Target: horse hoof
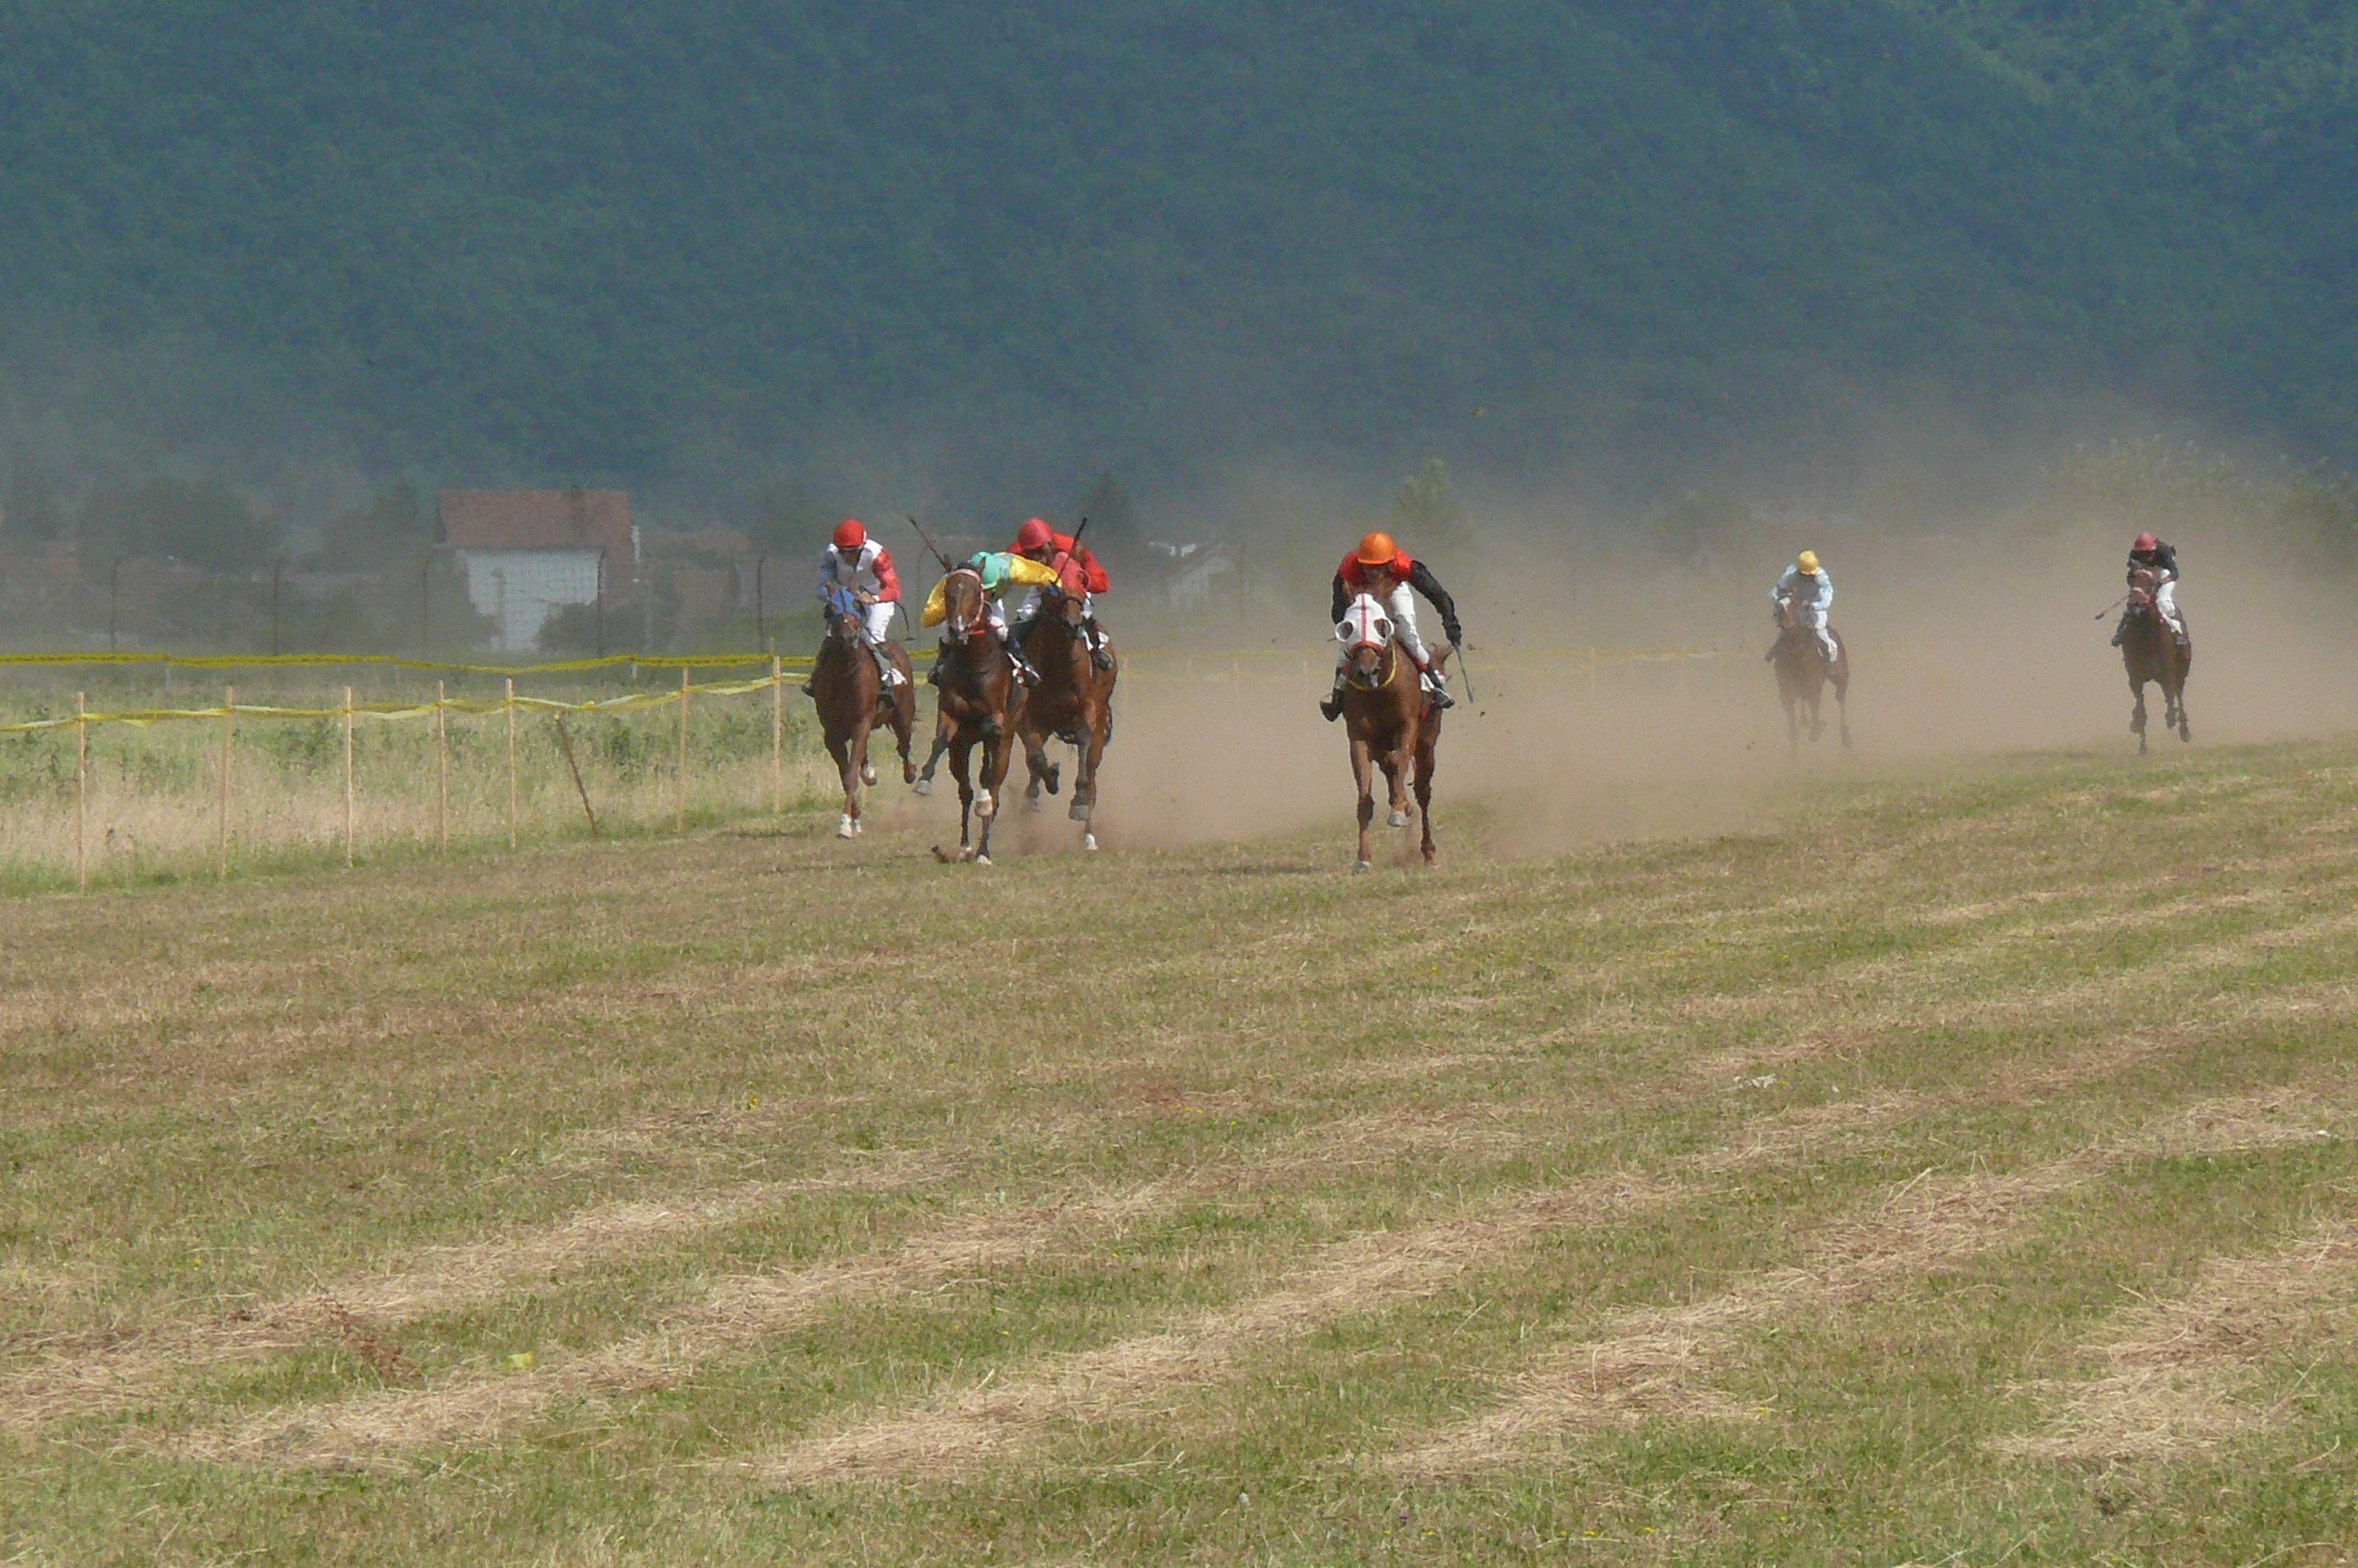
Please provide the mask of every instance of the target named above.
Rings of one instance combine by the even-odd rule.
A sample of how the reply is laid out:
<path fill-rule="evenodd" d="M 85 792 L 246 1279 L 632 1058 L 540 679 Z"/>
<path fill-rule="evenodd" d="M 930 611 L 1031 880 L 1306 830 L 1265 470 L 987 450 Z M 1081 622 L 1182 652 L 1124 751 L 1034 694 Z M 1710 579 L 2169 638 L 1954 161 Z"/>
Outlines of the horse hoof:
<path fill-rule="evenodd" d="M 1411 818 L 1407 813 L 1402 811 L 1394 811 L 1388 817 L 1388 826 L 1393 828 L 1402 828 L 1410 825 Z"/>
<path fill-rule="evenodd" d="M 975 795 L 973 811 L 976 817 L 981 820 L 990 820 L 995 816 L 997 805 L 990 791 L 979 789 Z"/>
<path fill-rule="evenodd" d="M 1035 795 L 1027 793 L 1025 799 L 1025 809 L 1028 813 L 1036 814 L 1042 812 L 1044 808 L 1039 797 Z"/>
<path fill-rule="evenodd" d="M 1083 839 L 1083 847 L 1085 851 L 1095 852 L 1098 848 L 1098 843 L 1093 832 L 1085 832 Z"/>
<path fill-rule="evenodd" d="M 911 781 L 910 786 L 914 794 L 920 796 L 926 796 L 932 793 L 933 784 L 929 778 L 920 777 Z"/>
<path fill-rule="evenodd" d="M 1089 820 L 1093 813 L 1090 805 L 1080 798 L 1076 796 L 1068 809 L 1068 820 L 1086 823 Z"/>
<path fill-rule="evenodd" d="M 857 830 L 855 820 L 848 815 L 844 815 L 839 819 L 837 834 L 838 838 L 848 839 L 852 838 Z"/>
<path fill-rule="evenodd" d="M 974 863 L 982 867 L 990 867 L 994 863 L 988 854 L 978 853 L 974 859 Z"/>
<path fill-rule="evenodd" d="M 860 771 L 860 776 L 863 784 L 873 787 L 878 783 L 878 775 L 872 765 L 863 764 Z"/>
<path fill-rule="evenodd" d="M 852 824 L 852 829 L 854 836 L 864 834 L 864 819 L 855 818 Z"/>
<path fill-rule="evenodd" d="M 1048 792 L 1052 796 L 1059 793 L 1061 782 L 1061 770 L 1057 767 L 1052 766 L 1045 773 L 1044 781 Z"/>
<path fill-rule="evenodd" d="M 1370 869 L 1370 862 L 1364 860 L 1355 861 L 1352 870 L 1355 874 L 1367 873 Z"/>

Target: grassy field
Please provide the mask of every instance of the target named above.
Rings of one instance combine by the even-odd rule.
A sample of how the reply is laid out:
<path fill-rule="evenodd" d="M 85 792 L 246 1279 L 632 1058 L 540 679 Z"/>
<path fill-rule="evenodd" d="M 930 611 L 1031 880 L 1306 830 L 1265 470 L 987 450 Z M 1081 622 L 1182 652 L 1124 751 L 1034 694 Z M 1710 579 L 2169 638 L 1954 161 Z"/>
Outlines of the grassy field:
<path fill-rule="evenodd" d="M 2113 752 L 1795 780 L 1747 832 L 1517 859 L 1508 822 L 1455 807 L 1440 871 L 1347 877 L 1342 820 L 1272 840 L 944 869 L 914 826 L 837 844 L 830 815 L 644 840 L 12 902 L 0 1001 L 0 1562 L 157 1563 L 2346 1563 L 2358 1553 L 2358 745 L 2333 742 L 2131 760 Z"/>

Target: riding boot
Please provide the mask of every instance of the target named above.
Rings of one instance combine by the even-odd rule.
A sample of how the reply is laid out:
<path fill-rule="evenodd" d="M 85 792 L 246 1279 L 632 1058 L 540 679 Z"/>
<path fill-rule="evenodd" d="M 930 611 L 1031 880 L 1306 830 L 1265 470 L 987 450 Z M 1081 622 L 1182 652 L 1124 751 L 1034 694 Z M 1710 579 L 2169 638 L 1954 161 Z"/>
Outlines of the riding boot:
<path fill-rule="evenodd" d="M 1109 672 L 1114 668 L 1112 656 L 1105 645 L 1104 633 L 1093 616 L 1084 621 L 1084 633 L 1089 650 L 1092 664 L 1099 672 Z"/>
<path fill-rule="evenodd" d="M 1454 706 L 1454 699 L 1448 692 L 1444 678 L 1436 671 L 1428 667 L 1421 672 L 1421 683 L 1424 691 L 1428 706 L 1435 709 L 1445 709 Z"/>
<path fill-rule="evenodd" d="M 871 644 L 869 650 L 878 667 L 882 687 L 888 692 L 899 685 L 902 677 L 892 663 L 882 644 Z"/>
<path fill-rule="evenodd" d="M 1773 643 L 1768 650 L 1764 654 L 1763 662 L 1768 662 L 1773 663 L 1781 645 L 1781 637 L 1779 642 Z"/>
<path fill-rule="evenodd" d="M 942 685 L 941 676 L 942 665 L 946 659 L 948 646 L 946 640 L 937 643 L 936 655 L 927 677 L 927 683 L 938 687 Z"/>
<path fill-rule="evenodd" d="M 815 696 L 816 672 L 819 657 L 823 656 L 825 651 L 827 639 L 823 638 L 818 654 L 814 655 L 812 677 L 800 686 L 800 692 L 806 697 Z"/>
<path fill-rule="evenodd" d="M 2121 647 L 2125 639 L 2126 624 L 2126 617 L 2123 616 L 2117 622 L 2109 644 L 2115 649 Z"/>
<path fill-rule="evenodd" d="M 1318 703 L 1318 709 L 1326 721 L 1333 722 L 1340 717 L 1343 708 L 1343 672 L 1337 669 L 1333 687 L 1328 697 Z"/>
<path fill-rule="evenodd" d="M 1038 670 L 1011 645 L 1008 650 L 1015 681 L 1026 689 L 1036 686 L 1040 677 Z"/>

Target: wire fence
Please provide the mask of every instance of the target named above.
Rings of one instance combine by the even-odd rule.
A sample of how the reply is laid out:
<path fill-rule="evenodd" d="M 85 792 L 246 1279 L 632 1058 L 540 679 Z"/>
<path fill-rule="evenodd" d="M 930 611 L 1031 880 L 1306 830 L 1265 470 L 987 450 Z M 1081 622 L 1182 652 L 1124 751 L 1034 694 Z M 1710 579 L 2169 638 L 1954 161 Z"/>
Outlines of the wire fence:
<path fill-rule="evenodd" d="M 769 654 L 619 655 L 517 665 L 436 661 L 384 655 L 33 652 L 0 654 L 0 670 L 21 670 L 48 687 L 0 691 L 0 888 L 20 890 L 207 874 L 226 879 L 235 869 L 406 849 L 427 852 L 664 831 L 818 806 L 838 786 L 808 712 L 784 697 L 811 657 Z M 1312 697 L 1331 682 L 1331 656 L 1285 648 L 1219 652 L 1171 648 L 1125 652 L 1123 682 L 1143 687 L 1288 686 Z M 1600 673 L 1642 666 L 1674 667 L 1682 688 L 1690 664 L 1725 659 L 1716 649 L 1520 648 L 1481 654 L 1476 672 L 1573 674 L 1593 693 Z M 219 688 L 220 699 L 178 706 L 124 700 L 149 671 L 184 678 L 197 672 L 312 681 L 304 691 Z M 432 697 L 359 691 L 364 678 L 435 674 Z M 53 679 L 77 666 L 103 672 L 101 704 Z M 590 689 L 610 676 L 628 683 L 621 692 Z M 756 670 L 745 677 L 698 681 L 696 676 Z M 637 683 L 676 672 L 676 686 Z"/>

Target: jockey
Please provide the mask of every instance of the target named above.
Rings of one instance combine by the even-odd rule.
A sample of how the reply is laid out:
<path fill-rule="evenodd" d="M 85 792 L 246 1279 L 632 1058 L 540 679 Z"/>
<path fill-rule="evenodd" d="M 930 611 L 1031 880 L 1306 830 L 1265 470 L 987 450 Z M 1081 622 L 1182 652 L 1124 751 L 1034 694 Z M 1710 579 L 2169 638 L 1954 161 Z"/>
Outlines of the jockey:
<path fill-rule="evenodd" d="M 1333 579 L 1331 622 L 1341 622 L 1354 596 L 1364 593 L 1376 598 L 1383 606 L 1397 636 L 1417 667 L 1430 705 L 1442 709 L 1454 705 L 1442 673 L 1434 668 L 1416 625 L 1413 592 L 1422 594 L 1442 615 L 1444 635 L 1452 647 L 1462 644 L 1462 630 L 1452 599 L 1427 566 L 1401 552 L 1388 535 L 1376 531 L 1366 535 L 1355 550 L 1346 555 Z M 1331 721 L 1340 715 L 1344 675 L 1349 660 L 1350 648 L 1339 647 L 1333 692 L 1318 705 L 1322 715 Z"/>
<path fill-rule="evenodd" d="M 2180 575 L 2175 547 L 2158 539 L 2154 534 L 2147 532 L 2137 535 L 2128 557 L 2126 577 L 2133 585 L 2136 572 L 2143 568 L 2156 574 L 2155 604 L 2171 629 L 2174 641 L 2182 648 L 2188 643 L 2189 634 L 2174 599 Z M 2128 615 L 2125 610 L 2112 639 L 2112 646 L 2120 647 L 2125 632 Z"/>
<path fill-rule="evenodd" d="M 1772 590 L 1772 611 L 1790 597 L 1799 605 L 1801 622 L 1814 631 L 1825 658 L 1831 663 L 1839 657 L 1839 649 L 1829 626 L 1829 614 L 1834 593 L 1830 573 L 1823 568 L 1814 551 L 1804 549 L 1782 575 Z M 1773 643 L 1768 657 L 1773 661 L 1777 648 Z"/>
<path fill-rule="evenodd" d="M 884 651 L 892 614 L 903 594 L 892 557 L 884 546 L 869 538 L 861 522 L 847 518 L 834 530 L 830 546 L 822 551 L 819 562 L 817 591 L 823 606 L 838 588 L 850 590 L 864 614 L 861 637 L 878 665 L 887 690 L 900 684 L 903 678 Z M 812 692 L 808 682 L 802 688 L 806 696 Z"/>
<path fill-rule="evenodd" d="M 1076 536 L 1055 532 L 1044 519 L 1033 517 L 1021 525 L 1010 552 L 1049 566 L 1062 580 L 1068 567 L 1074 570 L 1082 591 L 1084 633 L 1094 665 L 1101 671 L 1113 668 L 1111 654 L 1105 646 L 1105 635 L 1094 614 L 1094 594 L 1110 591 L 1109 577 L 1094 554 L 1078 545 Z M 1021 600 L 1013 617 L 1018 636 L 1038 612 L 1042 590 L 1033 587 Z"/>
<path fill-rule="evenodd" d="M 1013 587 L 1039 588 L 1059 583 L 1058 574 L 1044 563 L 1007 552 L 979 552 L 961 564 L 980 578 L 989 625 L 1010 657 L 1017 682 L 1028 687 L 1037 683 L 1038 674 L 1011 643 L 1001 596 Z M 942 623 L 947 616 L 946 576 L 935 584 L 921 616 L 921 624 L 929 627 Z M 928 680 L 938 686 L 940 662 L 938 657 Z"/>

